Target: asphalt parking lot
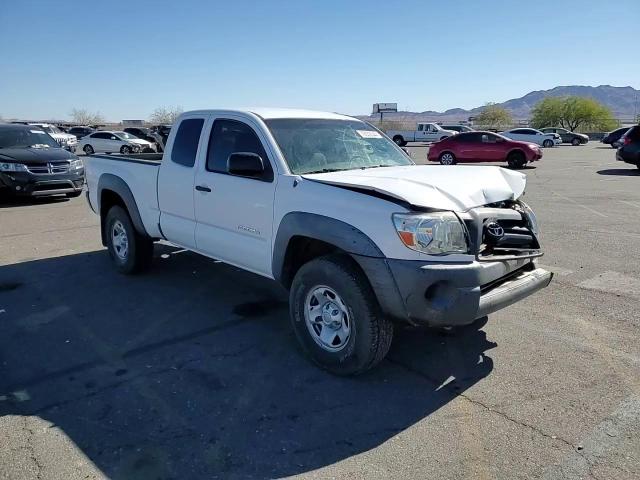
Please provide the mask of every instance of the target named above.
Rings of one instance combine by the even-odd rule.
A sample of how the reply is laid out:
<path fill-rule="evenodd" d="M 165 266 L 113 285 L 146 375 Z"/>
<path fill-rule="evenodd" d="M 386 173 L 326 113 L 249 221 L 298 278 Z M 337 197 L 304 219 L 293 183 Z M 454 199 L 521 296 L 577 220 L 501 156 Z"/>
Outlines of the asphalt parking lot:
<path fill-rule="evenodd" d="M 525 199 L 539 215 L 546 254 L 539 261 L 557 274 L 549 288 L 462 331 L 398 330 L 389 356 L 378 369 L 358 378 L 336 378 L 317 369 L 302 358 L 288 325 L 287 294 L 268 280 L 169 246 L 158 246 L 153 270 L 139 277 L 117 276 L 99 239 L 98 220 L 82 197 L 72 200 L 11 201 L 0 205 L 0 479 L 66 478 L 162 479 L 303 477 L 316 478 L 640 479 L 640 170 L 614 161 L 614 150 L 594 142 L 580 147 L 563 146 L 545 150 L 543 160 L 526 169 L 528 184 Z M 409 147 L 416 162 L 424 162 L 426 147 Z"/>

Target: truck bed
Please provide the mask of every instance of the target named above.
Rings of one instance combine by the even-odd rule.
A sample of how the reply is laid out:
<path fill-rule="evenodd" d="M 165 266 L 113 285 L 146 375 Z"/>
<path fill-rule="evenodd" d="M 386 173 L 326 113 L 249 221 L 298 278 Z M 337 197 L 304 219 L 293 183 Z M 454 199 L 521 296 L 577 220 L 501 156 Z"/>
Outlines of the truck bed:
<path fill-rule="evenodd" d="M 124 182 L 133 196 L 141 218 L 147 232 L 152 236 L 157 237 L 161 236 L 158 225 L 159 219 L 159 212 L 157 190 L 157 179 L 163 154 L 153 153 L 151 154 L 94 154 L 83 157 L 84 161 L 90 202 L 93 209 L 99 208 L 99 200 L 98 195 L 101 178 L 117 177 Z"/>
<path fill-rule="evenodd" d="M 122 161 L 126 161 L 138 163 L 149 163 L 154 165 L 158 165 L 162 161 L 163 153 L 141 153 L 137 154 L 94 154 L 87 156 L 90 157 L 99 158 L 111 160 Z"/>

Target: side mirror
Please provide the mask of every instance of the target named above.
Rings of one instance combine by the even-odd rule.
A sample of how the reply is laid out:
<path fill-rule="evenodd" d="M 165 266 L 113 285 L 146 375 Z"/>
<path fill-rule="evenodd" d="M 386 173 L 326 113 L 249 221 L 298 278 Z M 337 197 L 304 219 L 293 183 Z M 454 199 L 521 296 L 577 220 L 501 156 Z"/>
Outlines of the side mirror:
<path fill-rule="evenodd" d="M 238 153 L 233 153 L 228 157 L 227 166 L 228 173 L 233 175 L 256 178 L 256 177 L 260 177 L 264 174 L 265 170 L 263 159 L 257 154 L 245 152 L 236 152 Z"/>

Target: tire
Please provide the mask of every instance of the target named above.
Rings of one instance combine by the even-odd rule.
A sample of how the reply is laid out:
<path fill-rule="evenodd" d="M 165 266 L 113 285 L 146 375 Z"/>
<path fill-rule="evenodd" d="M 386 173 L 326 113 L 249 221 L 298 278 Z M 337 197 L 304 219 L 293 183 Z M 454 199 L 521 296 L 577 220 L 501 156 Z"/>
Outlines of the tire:
<path fill-rule="evenodd" d="M 543 147 L 546 148 L 550 148 L 554 146 L 554 144 L 553 140 L 547 139 L 543 141 Z"/>
<path fill-rule="evenodd" d="M 68 198 L 75 198 L 79 197 L 82 193 L 82 190 L 79 191 L 70 193 L 66 193 L 65 196 Z"/>
<path fill-rule="evenodd" d="M 507 162 L 509 167 L 513 169 L 519 169 L 523 168 L 526 164 L 526 160 L 525 156 L 522 152 L 518 151 L 514 151 L 509 154 L 507 158 Z"/>
<path fill-rule="evenodd" d="M 109 253 L 117 271 L 123 274 L 132 274 L 142 272 L 150 266 L 153 255 L 153 243 L 151 239 L 138 233 L 134 227 L 127 211 L 118 205 L 112 207 L 108 212 L 105 219 L 105 227 L 107 234 L 107 246 Z M 119 240 L 115 237 L 120 237 Z"/>
<path fill-rule="evenodd" d="M 314 259 L 303 265 L 294 278 L 290 292 L 290 316 L 294 332 L 303 350 L 312 361 L 322 368 L 336 375 L 357 375 L 369 370 L 384 359 L 390 347 L 393 335 L 393 324 L 383 314 L 368 280 L 352 259 L 346 256 L 332 254 Z M 316 322 L 312 317 L 318 313 Z"/>
<path fill-rule="evenodd" d="M 402 136 L 398 135 L 397 135 L 393 137 L 393 141 L 399 146 L 406 146 L 407 143 Z"/>
<path fill-rule="evenodd" d="M 83 147 L 83 151 L 88 155 L 93 155 L 91 154 L 95 153 L 95 152 L 92 146 L 88 144 Z"/>
<path fill-rule="evenodd" d="M 575 146 L 579 146 L 581 144 L 581 140 L 578 138 L 573 138 L 571 142 L 572 145 Z"/>
<path fill-rule="evenodd" d="M 125 145 L 120 148 L 120 153 L 124 155 L 130 154 L 132 151 L 131 147 Z"/>
<path fill-rule="evenodd" d="M 454 154 L 450 152 L 444 152 L 439 155 L 439 160 L 442 165 L 455 165 L 456 163 L 456 158 Z"/>

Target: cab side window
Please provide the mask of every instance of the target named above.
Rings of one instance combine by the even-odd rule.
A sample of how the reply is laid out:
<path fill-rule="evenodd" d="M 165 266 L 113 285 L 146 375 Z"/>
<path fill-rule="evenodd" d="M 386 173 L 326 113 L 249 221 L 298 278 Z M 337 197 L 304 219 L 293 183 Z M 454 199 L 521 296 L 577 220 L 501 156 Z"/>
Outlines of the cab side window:
<path fill-rule="evenodd" d="M 242 122 L 234 120 L 221 119 L 215 121 L 210 136 L 207 155 L 206 168 L 209 171 L 219 173 L 228 174 L 228 160 L 230 155 L 234 153 L 251 153 L 257 155 L 262 159 L 265 170 L 263 176 L 258 180 L 267 181 L 273 181 L 273 172 L 268 157 L 260 140 L 252 128 Z"/>

